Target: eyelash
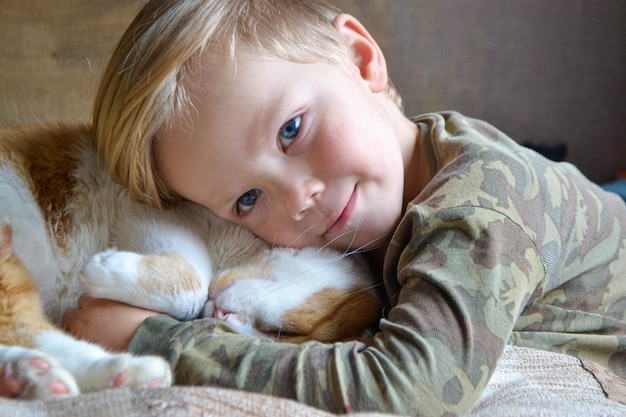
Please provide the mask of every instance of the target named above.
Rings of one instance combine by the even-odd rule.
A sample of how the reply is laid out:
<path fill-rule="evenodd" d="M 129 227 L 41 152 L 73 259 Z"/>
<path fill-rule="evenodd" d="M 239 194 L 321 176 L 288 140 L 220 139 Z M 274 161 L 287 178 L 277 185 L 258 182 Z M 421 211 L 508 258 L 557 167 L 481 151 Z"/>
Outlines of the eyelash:
<path fill-rule="evenodd" d="M 253 209 L 260 194 L 260 190 L 256 189 L 252 189 L 245 193 L 237 200 L 235 213 L 238 218 L 245 218 Z M 245 198 L 249 198 L 253 193 L 257 193 L 254 196 L 254 201 L 247 210 L 241 210 L 240 205 L 241 201 Z"/>
<path fill-rule="evenodd" d="M 299 137 L 302 126 L 302 116 L 298 115 L 288 120 L 280 129 L 278 135 L 278 142 L 283 152 L 287 152 L 288 148 L 293 145 L 293 142 Z M 243 194 L 237 201 L 235 209 L 236 216 L 239 218 L 244 218 L 249 215 L 254 208 L 260 192 L 258 189 L 252 189 Z M 252 192 L 256 192 L 255 198 L 253 204 L 246 210 L 242 210 L 240 207 L 240 202 L 245 198 L 249 198 Z M 282 143 L 282 133 L 287 128 L 295 130 L 293 137 L 289 137 L 285 139 L 292 141 L 286 145 Z M 289 126 L 295 123 L 295 127 L 291 127 Z"/>
<path fill-rule="evenodd" d="M 288 120 L 279 130 L 278 135 L 278 142 L 280 145 L 283 152 L 286 152 L 289 147 L 293 145 L 293 143 L 300 135 L 300 131 L 302 128 L 302 115 L 298 115 Z M 289 129 L 294 130 L 290 133 L 293 137 L 284 137 L 283 134 L 285 129 Z M 282 139 L 286 139 L 290 141 L 288 145 L 283 144 Z"/>

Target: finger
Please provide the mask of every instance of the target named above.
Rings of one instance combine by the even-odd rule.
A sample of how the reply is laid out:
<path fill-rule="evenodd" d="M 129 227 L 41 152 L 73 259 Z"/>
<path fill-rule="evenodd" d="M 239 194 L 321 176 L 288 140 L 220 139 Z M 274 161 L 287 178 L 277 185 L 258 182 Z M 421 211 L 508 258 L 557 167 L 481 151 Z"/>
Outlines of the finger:
<path fill-rule="evenodd" d="M 68 324 L 72 324 L 73 323 L 73 319 L 78 312 L 78 310 L 74 309 L 69 309 L 63 314 L 62 321 L 63 325 L 66 330 L 70 330 Z"/>
<path fill-rule="evenodd" d="M 78 302 L 78 307 L 81 308 L 88 302 L 93 298 L 87 294 L 83 294 L 79 297 Z"/>
<path fill-rule="evenodd" d="M 80 314 L 80 310 L 67 310 L 64 314 L 62 320 L 64 330 L 73 336 L 79 339 L 87 339 L 83 333 L 84 324 L 82 318 Z"/>

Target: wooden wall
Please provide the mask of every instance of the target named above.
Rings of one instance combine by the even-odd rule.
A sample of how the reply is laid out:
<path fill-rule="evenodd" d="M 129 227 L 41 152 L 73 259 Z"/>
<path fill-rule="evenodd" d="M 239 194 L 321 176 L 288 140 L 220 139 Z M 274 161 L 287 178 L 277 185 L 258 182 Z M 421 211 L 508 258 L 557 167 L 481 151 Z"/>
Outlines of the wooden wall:
<path fill-rule="evenodd" d="M 626 2 L 619 0 L 335 0 L 337 5 L 360 18 L 377 40 L 386 54 L 392 78 L 404 97 L 407 115 L 446 109 L 454 109 L 488 120 L 520 142 L 537 139 L 567 143 L 568 159 L 596 182 L 609 181 L 618 170 L 626 170 Z M 88 120 L 100 71 L 109 53 L 140 4 L 142 0 L 0 0 L 0 125 L 52 120 Z"/>
<path fill-rule="evenodd" d="M 455 109 L 490 122 L 520 142 L 532 141 L 561 142 L 568 146 L 567 160 L 575 164 L 594 181 L 604 182 L 612 179 L 619 170 L 626 170 L 626 0 L 394 0 L 392 12 L 391 73 L 405 98 L 408 114 L 445 109 Z"/>
<path fill-rule="evenodd" d="M 91 103 L 100 72 L 108 55 L 119 37 L 132 18 L 139 5 L 138 0 L 0 0 L 0 125 L 23 123 L 34 121 L 75 120 L 86 120 L 90 117 Z"/>

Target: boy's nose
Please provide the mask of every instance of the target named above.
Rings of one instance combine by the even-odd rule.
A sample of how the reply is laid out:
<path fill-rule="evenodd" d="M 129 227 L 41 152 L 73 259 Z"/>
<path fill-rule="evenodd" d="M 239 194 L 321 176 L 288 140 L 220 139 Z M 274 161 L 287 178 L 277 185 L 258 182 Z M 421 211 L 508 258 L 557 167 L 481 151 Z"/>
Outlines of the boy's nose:
<path fill-rule="evenodd" d="M 318 199 L 324 188 L 323 183 L 317 180 L 309 179 L 298 184 L 294 181 L 286 192 L 289 194 L 286 197 L 286 205 L 289 215 L 293 220 L 300 221 L 304 219 L 309 211 L 316 205 Z"/>

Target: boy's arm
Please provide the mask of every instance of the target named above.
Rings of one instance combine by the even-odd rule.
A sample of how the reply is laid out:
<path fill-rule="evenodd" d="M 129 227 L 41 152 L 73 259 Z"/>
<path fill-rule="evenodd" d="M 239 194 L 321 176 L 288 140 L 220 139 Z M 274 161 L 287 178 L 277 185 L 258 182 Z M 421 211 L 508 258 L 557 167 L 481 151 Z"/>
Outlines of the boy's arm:
<path fill-rule="evenodd" d="M 399 263 L 387 265 L 387 290 L 395 306 L 380 324 L 380 331 L 369 346 L 357 342 L 328 345 L 313 343 L 298 345 L 271 342 L 235 334 L 226 326 L 212 319 L 181 323 L 165 316 L 150 317 L 139 329 L 129 346 L 132 352 L 159 354 L 168 358 L 175 369 L 176 383 L 210 385 L 237 388 L 290 398 L 335 412 L 358 411 L 379 411 L 410 415 L 466 414 L 471 411 L 483 391 L 510 336 L 516 317 L 543 274 L 543 268 L 533 244 L 518 226 L 500 214 L 478 208 L 458 208 L 426 218 L 414 215 L 416 224 L 406 229 L 406 241 L 399 232 L 389 251 Z"/>
<path fill-rule="evenodd" d="M 190 322 L 179 322 L 168 316 L 162 315 L 148 319 L 137 333 L 130 346 L 131 352 L 166 356 L 175 369 L 175 383 L 183 385 L 209 385 L 240 389 L 288 398 L 338 413 L 354 411 L 381 411 L 406 415 L 439 413 L 445 410 L 456 410 L 460 415 L 470 411 L 476 400 L 469 396 L 458 404 L 444 404 L 438 396 L 434 397 L 429 386 L 416 384 L 416 375 L 429 375 L 428 363 L 415 363 L 411 352 L 395 358 L 388 354 L 388 348 L 411 349 L 404 341 L 392 342 L 390 347 L 383 346 L 381 340 L 369 347 L 357 342 L 328 345 L 312 342 L 300 345 L 273 342 L 232 333 L 226 325 L 214 319 L 203 319 Z"/>
<path fill-rule="evenodd" d="M 133 336 L 144 320 L 160 313 L 112 300 L 99 298 L 94 298 L 84 293 L 79 299 L 77 308 L 67 310 L 63 317 L 63 323 L 67 331 L 77 338 L 91 341 L 113 351 L 126 351 Z"/>

